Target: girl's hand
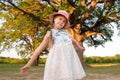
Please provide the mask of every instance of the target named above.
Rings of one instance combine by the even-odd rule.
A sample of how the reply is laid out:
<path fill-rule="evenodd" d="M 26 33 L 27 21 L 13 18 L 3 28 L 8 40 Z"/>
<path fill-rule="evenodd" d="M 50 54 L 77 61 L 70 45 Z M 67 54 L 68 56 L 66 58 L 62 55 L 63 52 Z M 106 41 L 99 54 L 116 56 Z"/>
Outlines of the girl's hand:
<path fill-rule="evenodd" d="M 30 66 L 25 66 L 20 69 L 20 73 L 22 74 L 26 72 L 30 69 Z"/>
<path fill-rule="evenodd" d="M 76 49 L 81 51 L 84 52 L 85 50 L 84 46 L 74 39 L 72 38 L 73 43 Z"/>

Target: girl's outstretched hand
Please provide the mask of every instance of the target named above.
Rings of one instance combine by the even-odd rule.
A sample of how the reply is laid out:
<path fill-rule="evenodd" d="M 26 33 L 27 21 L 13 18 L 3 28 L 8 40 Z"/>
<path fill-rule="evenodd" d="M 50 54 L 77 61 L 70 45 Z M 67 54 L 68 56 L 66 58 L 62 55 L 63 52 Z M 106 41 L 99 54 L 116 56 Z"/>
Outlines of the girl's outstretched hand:
<path fill-rule="evenodd" d="M 22 74 L 26 72 L 30 69 L 30 66 L 26 66 L 26 65 L 20 69 L 20 73 Z"/>

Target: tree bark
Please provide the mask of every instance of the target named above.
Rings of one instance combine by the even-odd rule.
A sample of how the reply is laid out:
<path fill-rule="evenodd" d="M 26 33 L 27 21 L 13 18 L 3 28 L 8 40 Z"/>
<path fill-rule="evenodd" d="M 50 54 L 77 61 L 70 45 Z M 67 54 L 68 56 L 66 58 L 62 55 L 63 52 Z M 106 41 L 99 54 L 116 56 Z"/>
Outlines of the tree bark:
<path fill-rule="evenodd" d="M 79 58 L 84 69 L 86 67 L 92 67 L 90 65 L 85 63 L 84 60 L 84 53 L 85 49 L 83 50 L 79 50 L 76 48 L 75 48 Z M 80 42 L 80 44 L 83 48 L 84 47 L 83 44 L 83 42 Z"/>
<path fill-rule="evenodd" d="M 35 61 L 34 60 L 33 66 L 38 66 L 39 64 L 39 55 Z"/>

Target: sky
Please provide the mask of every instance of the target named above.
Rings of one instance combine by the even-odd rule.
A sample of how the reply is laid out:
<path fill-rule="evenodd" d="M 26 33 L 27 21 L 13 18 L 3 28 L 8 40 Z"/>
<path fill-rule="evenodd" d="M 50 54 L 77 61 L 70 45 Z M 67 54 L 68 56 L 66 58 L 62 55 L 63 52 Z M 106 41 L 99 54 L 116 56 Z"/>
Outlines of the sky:
<path fill-rule="evenodd" d="M 86 49 L 84 53 L 84 55 L 89 56 L 113 56 L 117 54 L 120 54 L 120 36 L 116 35 L 118 34 L 118 30 L 115 28 L 114 27 L 115 32 L 112 38 L 113 41 L 111 42 L 107 42 L 105 43 L 105 47 L 99 46 L 97 48 L 91 47 L 86 46 L 84 43 L 84 45 Z"/>
<path fill-rule="evenodd" d="M 117 35 L 118 33 L 117 29 L 114 27 L 113 30 L 114 28 L 115 32 L 112 38 L 113 41 L 111 42 L 107 42 L 105 43 L 105 47 L 99 46 L 96 48 L 92 47 L 88 47 L 85 43 L 84 45 L 85 49 L 86 49 L 84 53 L 85 56 L 113 56 L 117 54 L 120 54 L 120 36 Z M 1 53 L 0 56 L 1 58 L 1 56 L 5 57 L 20 58 L 22 58 L 16 54 L 18 53 L 13 49 L 9 50 L 11 51 L 7 51 L 7 50 Z M 3 21 L 0 21 L 0 25 L 2 22 Z"/>

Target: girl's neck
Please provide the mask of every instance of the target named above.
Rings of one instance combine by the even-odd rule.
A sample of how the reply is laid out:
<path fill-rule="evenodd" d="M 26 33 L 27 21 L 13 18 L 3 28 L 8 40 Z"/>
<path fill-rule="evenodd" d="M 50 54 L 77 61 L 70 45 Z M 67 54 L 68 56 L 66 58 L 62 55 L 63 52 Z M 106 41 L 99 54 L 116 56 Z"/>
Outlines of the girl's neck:
<path fill-rule="evenodd" d="M 53 29 L 58 30 L 63 30 L 65 28 L 63 27 L 58 27 L 57 25 L 57 28 L 54 24 L 53 26 Z"/>
<path fill-rule="evenodd" d="M 53 28 L 54 29 L 60 31 L 58 30 L 62 30 L 63 29 Z"/>

